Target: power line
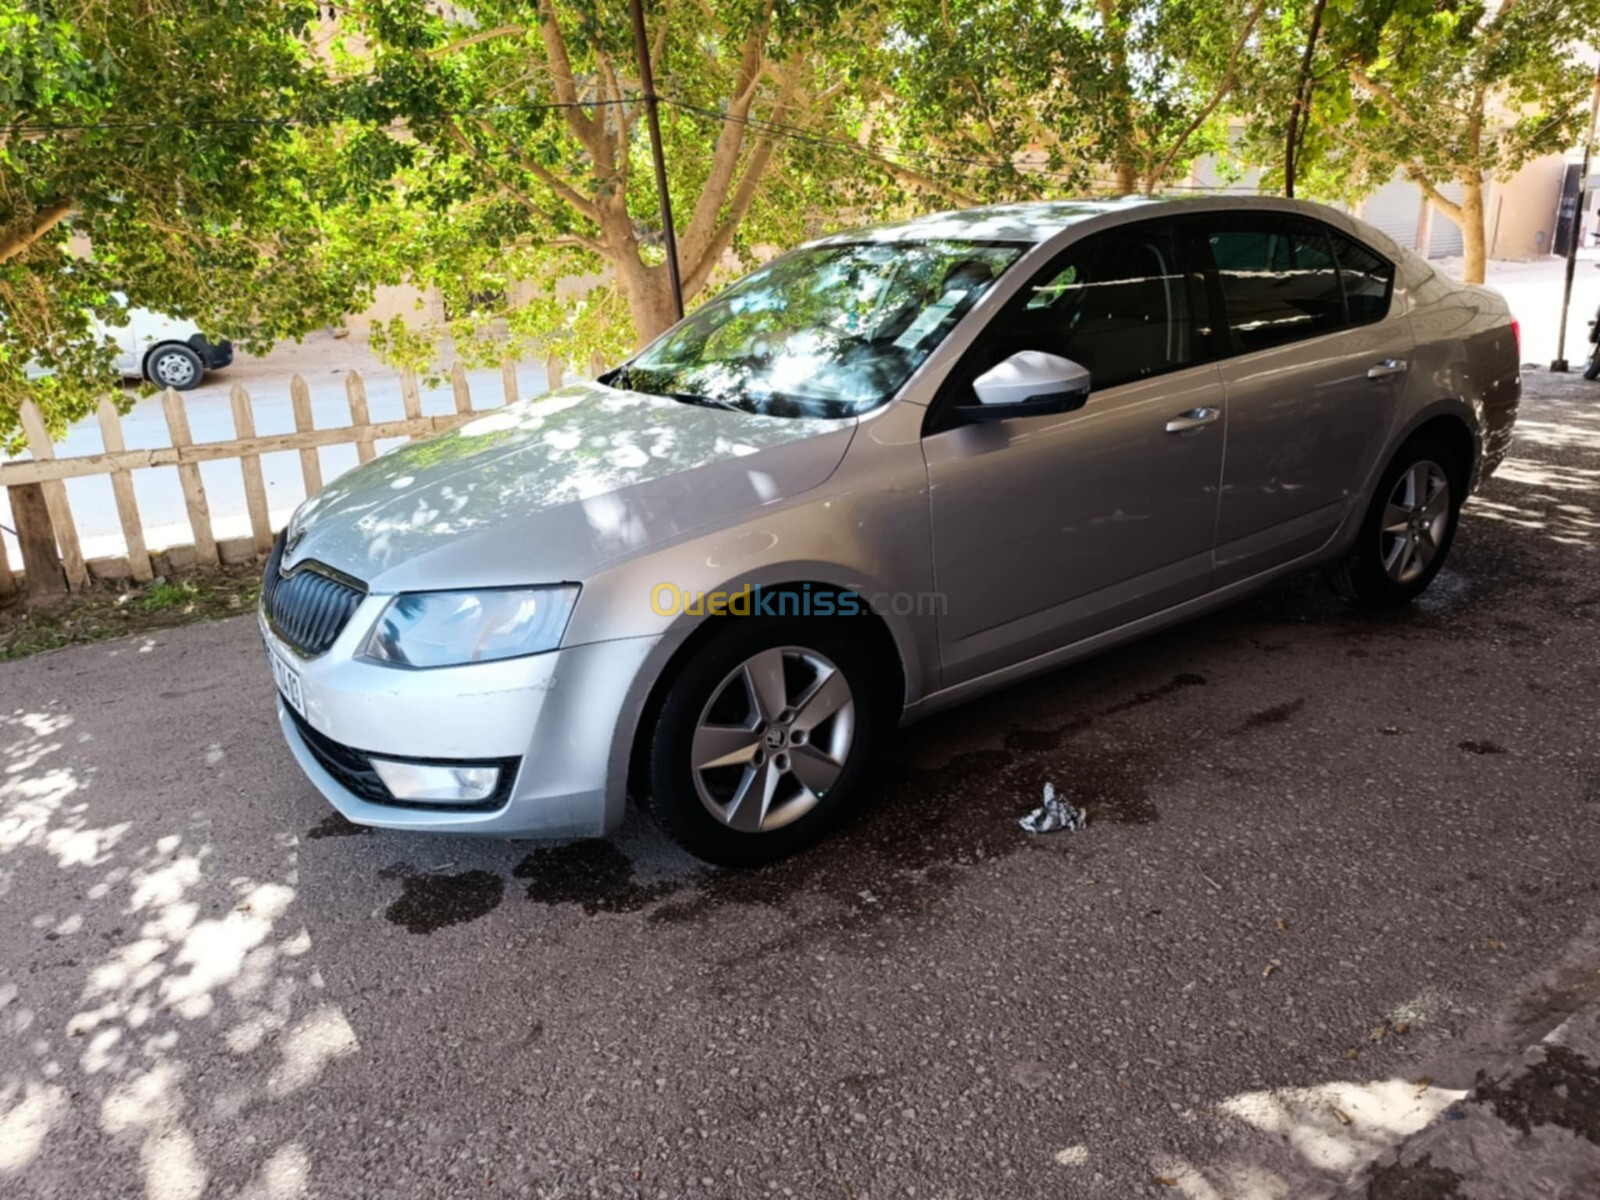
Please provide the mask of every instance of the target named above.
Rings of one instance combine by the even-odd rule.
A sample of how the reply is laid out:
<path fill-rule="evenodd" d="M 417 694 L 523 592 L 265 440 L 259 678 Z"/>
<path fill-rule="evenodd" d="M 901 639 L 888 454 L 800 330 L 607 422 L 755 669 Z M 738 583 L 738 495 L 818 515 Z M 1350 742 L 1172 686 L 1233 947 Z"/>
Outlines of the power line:
<path fill-rule="evenodd" d="M 153 130 L 243 127 L 321 127 L 349 123 L 386 123 L 400 118 L 359 117 L 346 114 L 327 114 L 316 116 L 299 116 L 244 118 L 200 118 L 178 121 L 119 122 L 25 123 L 0 126 L 0 134 L 34 134 L 81 131 Z M 523 112 L 618 106 L 636 102 L 641 97 L 629 95 L 621 98 L 495 106 L 455 110 L 441 110 L 434 115 L 445 117 L 459 117 L 509 114 Z"/>
<path fill-rule="evenodd" d="M 772 119 L 735 115 L 662 94 L 660 102 L 713 121 L 741 124 L 781 137 L 898 168 L 914 170 L 949 164 L 1073 185 L 1114 186 L 1117 181 L 1107 176 L 1083 175 L 1028 167 L 1010 160 L 979 157 L 940 151 L 872 146 Z M 253 127 L 276 128 L 324 127 L 342 124 L 387 123 L 400 118 L 359 117 L 346 114 L 326 114 L 312 117 L 200 118 L 180 121 L 28 123 L 0 126 L 0 133 L 28 135 L 82 131 L 126 131 Z M 530 112 L 617 107 L 643 102 L 644 96 L 635 94 L 617 98 L 493 106 L 437 111 L 437 117 L 491 116 Z M 1163 190 L 1214 190 L 1203 185 L 1164 183 Z"/>
<path fill-rule="evenodd" d="M 906 166 L 880 149 L 847 139 L 826 135 L 794 125 L 763 118 L 740 117 L 665 96 L 662 101 L 686 111 L 720 121 L 740 124 L 790 138 L 882 161 L 894 166 Z M 993 169 L 1017 170 L 1015 163 L 1001 159 L 984 159 L 932 151 L 907 150 L 899 152 L 914 155 L 929 162 L 950 162 Z M 1044 172 L 1031 172 L 1038 175 L 1049 175 Z"/>
<path fill-rule="evenodd" d="M 763 118 L 739 117 L 663 95 L 661 101 L 675 107 L 719 121 L 742 124 L 784 137 L 805 142 L 875 160 L 891 166 L 913 169 L 913 164 L 902 162 L 881 148 L 866 146 L 851 140 L 831 136 L 786 123 Z M 951 163 L 999 171 L 1008 171 L 1024 176 L 1074 184 L 1084 183 L 1110 185 L 1117 181 L 1109 177 L 1085 176 L 1030 168 L 1005 159 L 987 159 L 944 152 L 903 149 L 896 153 L 914 156 L 929 164 Z M 1168 184 L 1166 188 L 1205 191 L 1215 190 L 1202 185 Z"/>

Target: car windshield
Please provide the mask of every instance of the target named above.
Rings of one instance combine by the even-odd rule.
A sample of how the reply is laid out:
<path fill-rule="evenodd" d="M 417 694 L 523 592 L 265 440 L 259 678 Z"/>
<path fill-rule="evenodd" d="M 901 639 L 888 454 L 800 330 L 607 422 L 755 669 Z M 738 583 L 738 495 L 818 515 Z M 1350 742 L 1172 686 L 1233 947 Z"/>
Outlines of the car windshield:
<path fill-rule="evenodd" d="M 1006 244 L 927 241 L 836 244 L 804 249 L 782 257 L 730 287 L 606 379 L 621 388 L 772 416 L 840 418 L 864 413 L 886 403 L 988 289 L 1022 254 L 1024 247 Z"/>

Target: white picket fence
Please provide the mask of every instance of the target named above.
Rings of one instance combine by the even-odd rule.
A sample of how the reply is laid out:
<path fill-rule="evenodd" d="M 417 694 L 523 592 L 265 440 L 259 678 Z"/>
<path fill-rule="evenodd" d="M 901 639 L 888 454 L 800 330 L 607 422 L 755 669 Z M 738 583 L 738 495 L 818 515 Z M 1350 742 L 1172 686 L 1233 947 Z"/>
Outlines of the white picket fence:
<path fill-rule="evenodd" d="M 476 408 L 464 367 L 455 363 L 449 375 L 454 411 L 425 416 L 417 376 L 401 372 L 402 419 L 374 422 L 370 416 L 365 384 L 358 371 L 344 375 L 350 419 L 349 425 L 316 428 L 309 387 L 298 373 L 289 383 L 294 432 L 258 436 L 251 396 L 241 384 L 232 386 L 230 397 L 235 437 L 219 441 L 195 441 L 181 395 L 169 389 L 161 397 L 170 446 L 127 450 L 119 412 L 108 398 L 100 403 L 98 417 L 104 452 L 58 458 L 39 411 L 31 401 L 23 403 L 21 418 L 30 458 L 0 462 L 0 489 L 38 485 L 48 515 L 49 537 L 35 527 L 31 540 L 23 528 L 17 491 L 10 492 L 22 550 L 21 577 L 9 561 L 4 539 L 0 539 L 0 599 L 19 593 L 83 589 L 96 577 L 150 580 L 157 572 L 136 497 L 133 471 L 176 466 L 193 545 L 168 549 L 161 560 L 166 569 L 244 561 L 270 552 L 273 536 L 260 455 L 297 450 L 306 496 L 323 488 L 319 447 L 354 444 L 359 462 L 371 461 L 382 439 L 421 438 L 456 427 L 477 413 L 520 399 L 515 364 L 506 361 L 501 370 L 503 394 Z M 126 550 L 125 556 L 86 560 L 64 481 L 88 476 L 109 476 Z M 217 538 L 199 463 L 238 460 L 251 533 L 247 538 Z M 543 364 L 550 388 L 560 387 L 567 368 L 554 356 Z M 589 364 L 594 375 L 605 369 L 598 357 Z"/>

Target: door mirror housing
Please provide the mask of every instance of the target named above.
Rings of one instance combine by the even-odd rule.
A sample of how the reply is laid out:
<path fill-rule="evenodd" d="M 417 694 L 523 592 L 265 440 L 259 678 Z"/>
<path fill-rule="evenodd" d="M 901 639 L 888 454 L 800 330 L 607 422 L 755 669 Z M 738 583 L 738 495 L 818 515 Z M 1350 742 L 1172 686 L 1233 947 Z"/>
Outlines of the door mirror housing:
<path fill-rule="evenodd" d="M 1069 412 L 1082 407 L 1088 398 L 1091 386 L 1090 371 L 1072 360 L 1042 351 L 1026 350 L 1013 354 L 975 379 L 972 386 L 979 404 L 958 406 L 957 411 L 965 419 L 985 421 Z"/>

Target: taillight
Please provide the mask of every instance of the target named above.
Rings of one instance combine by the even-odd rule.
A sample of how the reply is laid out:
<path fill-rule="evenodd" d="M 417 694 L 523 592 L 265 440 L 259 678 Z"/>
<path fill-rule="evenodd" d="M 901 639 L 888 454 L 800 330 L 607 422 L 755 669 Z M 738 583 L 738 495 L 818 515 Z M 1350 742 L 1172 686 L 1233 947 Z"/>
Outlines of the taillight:
<path fill-rule="evenodd" d="M 1518 357 L 1520 361 L 1521 352 L 1520 321 L 1514 318 L 1512 319 L 1511 326 Z"/>

